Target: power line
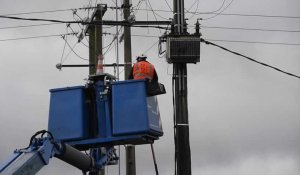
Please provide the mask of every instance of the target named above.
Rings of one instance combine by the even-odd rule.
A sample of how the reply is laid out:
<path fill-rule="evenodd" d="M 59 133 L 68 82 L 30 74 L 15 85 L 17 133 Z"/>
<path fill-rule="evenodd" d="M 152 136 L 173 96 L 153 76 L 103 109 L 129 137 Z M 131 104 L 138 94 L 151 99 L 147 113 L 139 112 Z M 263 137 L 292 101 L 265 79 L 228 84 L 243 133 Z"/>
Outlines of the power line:
<path fill-rule="evenodd" d="M 156 45 L 159 41 L 156 41 L 155 43 L 151 45 L 148 49 L 145 49 L 147 50 L 142 53 L 145 54 Z"/>
<path fill-rule="evenodd" d="M 65 37 L 61 37 L 65 40 L 65 42 L 74 54 L 79 58 L 83 60 L 88 61 L 88 59 L 82 57 L 75 52 L 74 49 L 75 46 L 71 47 L 73 46 L 70 46 L 70 45 L 66 38 Z"/>
<path fill-rule="evenodd" d="M 34 36 L 29 37 L 13 38 L 5 39 L 1 39 L 0 42 L 9 41 L 23 40 L 30 39 L 45 38 L 51 37 L 55 37 L 65 35 L 76 35 L 76 33 L 68 33 L 64 34 L 58 34 L 50 35 Z"/>
<path fill-rule="evenodd" d="M 81 21 L 65 21 L 53 19 L 49 19 L 33 18 L 25 18 L 8 16 L 4 16 L 0 15 L 0 18 L 12 19 L 17 20 L 34 21 L 38 21 L 51 22 L 58 23 L 75 24 L 90 25 L 118 25 L 127 26 L 131 24 L 125 21 L 117 21 L 119 22 L 113 21 L 102 21 L 101 24 L 100 23 Z M 157 28 L 162 29 L 160 28 L 167 29 L 164 27 L 160 27 L 159 25 L 163 24 L 167 24 L 171 22 L 169 21 L 155 21 L 158 26 L 151 26 L 147 25 L 148 26 L 143 26 L 140 24 L 146 24 L 146 22 L 144 21 L 137 21 L 134 23 L 136 24 L 131 27 L 148 27 Z M 156 24 L 152 22 L 154 21 L 146 21 L 150 24 Z"/>
<path fill-rule="evenodd" d="M 0 16 L 16 16 L 20 15 L 35 14 L 49 13 L 60 12 L 68 11 L 79 10 L 83 10 L 94 9 L 98 7 L 83 7 L 81 8 L 77 8 L 63 9 L 51 10 L 39 11 L 23 12 L 17 13 L 7 14 L 3 14 Z"/>
<path fill-rule="evenodd" d="M 229 40 L 213 39 L 205 39 L 209 41 L 227 42 L 238 43 L 255 44 L 259 44 L 274 45 L 279 45 L 296 46 L 300 46 L 300 43 L 290 43 L 276 42 L 278 43 L 272 42 L 256 41 L 237 40 Z M 153 38 L 157 38 L 161 36 L 149 35 L 142 35 L 134 34 L 130 36 L 136 37 L 140 37 Z"/>
<path fill-rule="evenodd" d="M 210 13 L 212 14 L 216 14 L 212 16 L 207 18 L 201 19 L 204 20 L 208 20 L 216 17 L 220 15 L 232 4 L 234 0 L 230 0 L 232 1 L 223 9 L 219 12 L 215 13 Z"/>
<path fill-rule="evenodd" d="M 66 9 L 62 9 L 50 10 L 38 11 L 24 12 L 16 13 L 6 14 L 2 14 L 2 16 L 16 16 L 21 15 L 36 14 L 48 13 L 63 12 L 67 11 L 82 10 L 89 10 L 97 8 L 97 6 L 89 6 L 87 7 L 72 8 Z M 115 7 L 108 7 L 107 8 L 111 9 L 115 9 L 117 8 Z M 118 7 L 117 9 L 120 9 L 124 7 Z"/>
<path fill-rule="evenodd" d="M 7 29 L 23 28 L 30 27 L 46 26 L 53 25 L 62 24 L 60 23 L 44 23 L 46 24 L 42 24 L 30 25 L 26 25 L 12 26 L 4 27 L 0 27 L 0 30 Z"/>
<path fill-rule="evenodd" d="M 276 42 L 278 43 L 274 42 L 269 42 L 257 41 L 253 41 L 237 40 L 228 40 L 212 39 L 208 39 L 206 40 L 213 41 L 225 42 L 240 43 L 255 44 L 262 44 L 277 45 L 281 45 L 296 46 L 300 46 L 300 43 L 286 43 Z"/>
<path fill-rule="evenodd" d="M 223 13 L 219 15 L 230 16 L 235 16 L 250 17 L 256 17 L 271 18 L 281 18 L 296 19 L 300 19 L 300 17 L 298 16 L 292 16 L 276 15 L 269 15 L 253 14 L 249 14 L 233 13 Z M 200 14 L 206 14 L 204 13 L 197 13 Z"/>
<path fill-rule="evenodd" d="M 296 19 L 300 19 L 300 16 L 296 16 L 280 15 L 271 15 L 255 14 L 251 14 L 235 13 L 222 13 L 219 15 L 226 16 L 233 16 L 250 17 L 254 17 L 271 18 L 279 18 Z M 185 12 L 187 13 L 199 15 L 218 14 L 216 13 L 218 12 Z M 154 10 L 152 11 L 163 12 L 171 13 L 174 11 L 167 10 L 157 9 L 159 10 Z M 133 10 L 142 11 L 151 11 L 148 9 L 135 9 Z"/>
<path fill-rule="evenodd" d="M 203 42 L 208 45 L 212 45 L 217 47 L 234 54 L 245 58 L 249 60 L 259 64 L 273 69 L 277 71 L 288 75 L 291 76 L 298 78 L 300 78 L 300 76 L 298 76 L 294 74 L 284 71 L 278 68 L 267 64 L 256 60 L 247 56 L 244 55 L 236 52 L 234 51 L 232 51 L 224 47 L 211 42 L 203 39 L 201 39 L 201 42 Z"/>
<path fill-rule="evenodd" d="M 0 18 L 12 19 L 17 20 L 33 21 L 40 21 L 47 22 L 62 23 L 83 23 L 85 22 L 73 21 L 65 21 L 59 20 L 49 19 L 33 18 L 24 18 L 18 17 L 8 16 L 0 15 Z"/>
<path fill-rule="evenodd" d="M 276 42 L 272 42 L 258 41 L 254 41 L 238 40 L 229 40 L 213 39 L 205 39 L 209 41 L 227 42 L 237 43 L 254 44 L 258 44 L 275 45 L 279 45 L 296 46 L 300 46 L 300 43 L 290 43 Z M 130 35 L 133 37 L 140 37 L 153 38 L 157 38 L 161 36 L 150 35 L 134 34 Z M 112 33 L 107 33 L 105 32 L 102 34 L 109 35 L 116 35 Z"/>
<path fill-rule="evenodd" d="M 254 41 L 236 40 L 230 40 L 212 39 L 206 39 L 209 41 L 227 42 L 238 43 L 255 44 L 259 44 L 276 45 L 280 45 L 295 46 L 299 46 L 300 44 L 300 43 L 281 43 L 258 41 Z M 66 34 L 49 35 L 37 36 L 25 37 L 17 38 L 1 39 L 0 42 L 9 41 L 21 40 L 32 39 L 40 38 L 55 37 L 65 35 L 75 35 L 78 33 L 68 33 Z M 133 34 L 130 36 L 137 37 L 155 38 L 157 38 L 161 36 L 149 35 L 145 35 Z M 102 34 L 107 35 L 114 35 L 116 34 L 105 32 Z M 109 47 L 109 46 L 110 45 L 106 46 Z"/>
<path fill-rule="evenodd" d="M 17 13 L 7 14 L 3 14 L 3 16 L 15 16 L 20 15 L 35 14 L 48 13 L 59 12 L 70 11 L 73 9 L 62 9 L 60 10 L 53 10 L 39 11 L 25 12 Z"/>
<path fill-rule="evenodd" d="M 253 28 L 249 28 L 235 27 L 231 27 L 215 26 L 201 26 L 202 28 L 206 28 L 221 29 L 236 30 L 242 30 L 255 31 L 259 31 L 274 32 L 280 32 L 295 33 L 299 33 L 300 31 L 300 30 L 289 30 L 273 29 L 269 29 Z"/>

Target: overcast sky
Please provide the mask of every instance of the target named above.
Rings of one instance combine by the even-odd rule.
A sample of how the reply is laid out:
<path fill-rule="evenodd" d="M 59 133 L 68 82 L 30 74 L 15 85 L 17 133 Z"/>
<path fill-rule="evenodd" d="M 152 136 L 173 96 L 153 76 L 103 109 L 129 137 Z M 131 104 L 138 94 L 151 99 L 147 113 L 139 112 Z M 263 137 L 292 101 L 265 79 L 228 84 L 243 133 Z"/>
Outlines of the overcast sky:
<path fill-rule="evenodd" d="M 188 65 L 188 96 L 190 131 L 190 141 L 192 156 L 192 171 L 194 175 L 300 175 L 300 79 L 286 75 L 215 47 L 201 44 L 201 63 Z M 67 41 L 82 58 L 76 56 L 67 45 L 64 50 L 65 41 L 59 36 L 12 40 L 7 39 L 12 39 L 65 34 L 80 31 L 80 26 L 73 24 L 68 29 L 65 24 L 60 24 L 25 27 L 14 27 L 49 23 L 0 19 L 0 120 L 0 162 L 4 162 L 15 149 L 27 146 L 30 138 L 36 131 L 47 128 L 49 104 L 49 89 L 60 87 L 83 85 L 88 74 L 88 68 L 65 68 L 60 71 L 55 68 L 56 63 L 71 64 L 87 64 L 83 58 L 88 58 L 88 49 L 84 44 L 88 43 L 86 39 L 76 45 L 77 36 L 67 36 Z M 188 11 L 225 13 L 220 15 L 187 13 L 190 34 L 194 32 L 193 26 L 197 18 L 201 18 L 203 38 L 213 40 L 215 43 L 291 73 L 300 76 L 300 2 L 296 0 L 237 0 L 233 1 L 229 0 L 185 0 L 185 6 Z M 160 175 L 174 174 L 173 118 L 171 89 L 172 65 L 167 64 L 164 58 L 158 58 L 157 37 L 132 36 L 132 61 L 138 54 L 145 53 L 156 67 L 160 81 L 167 87 L 167 94 L 158 97 L 165 136 L 154 143 Z M 55 0 L 48 1 L 42 0 L 0 0 L 0 15 L 7 15 L 20 13 L 58 10 L 85 7 L 96 4 L 96 0 L 69 0 L 65 1 Z M 138 0 L 133 0 L 132 5 L 143 10 L 134 10 L 137 20 L 155 20 L 153 13 L 145 10 L 150 8 L 149 1 L 153 9 L 171 11 L 165 0 L 142 0 L 138 7 Z M 91 12 L 78 9 L 75 16 L 71 10 L 45 13 L 36 13 L 16 15 L 20 17 L 43 18 L 65 20 L 77 20 L 88 17 Z M 137 161 L 137 174 L 155 174 L 149 145 L 136 147 Z M 40 175 L 60 174 L 69 175 L 81 175 L 80 171 L 58 160 L 53 159 L 50 164 L 40 171 Z M 161 36 L 165 30 L 133 28 L 132 35 Z M 106 51 L 105 58 L 106 63 L 116 62 L 116 49 Z M 157 20 L 165 20 L 173 17 L 171 12 L 155 11 Z M 115 11 L 109 9 L 103 17 L 107 20 L 115 20 Z M 125 174 L 124 148 L 121 146 L 121 174 Z M 274 43 L 286 43 L 284 44 L 272 44 L 228 42 L 214 41 L 221 40 Z M 118 165 L 107 168 L 107 174 L 118 174 Z M 105 35 L 103 45 L 107 46 L 112 40 L 112 35 Z M 123 62 L 123 43 L 119 44 L 120 62 Z M 223 29 L 225 28 L 263 29 L 269 31 L 255 30 L 243 30 Z M 268 15 L 273 17 L 242 16 L 242 14 Z M 98 1 L 98 3 L 108 3 L 108 6 L 116 6 L 112 1 Z M 116 28 L 104 28 L 107 33 L 115 33 Z M 114 74 L 112 69 L 106 68 L 107 72 Z M 124 76 L 120 67 L 120 79 Z M 171 0 L 167 0 L 170 6 L 173 4 Z M 118 19 L 122 19 L 120 11 Z M 239 15 L 223 15 L 225 14 L 241 14 Z"/>

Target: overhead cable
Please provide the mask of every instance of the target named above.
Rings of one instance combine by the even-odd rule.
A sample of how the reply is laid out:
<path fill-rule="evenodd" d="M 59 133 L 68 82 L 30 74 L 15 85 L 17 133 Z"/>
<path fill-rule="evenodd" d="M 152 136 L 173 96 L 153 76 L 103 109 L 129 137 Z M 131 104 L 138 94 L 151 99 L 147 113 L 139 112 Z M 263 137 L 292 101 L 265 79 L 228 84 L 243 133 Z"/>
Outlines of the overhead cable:
<path fill-rule="evenodd" d="M 258 41 L 254 41 L 238 40 L 229 40 L 213 39 L 206 39 L 209 41 L 214 41 L 225 42 L 240 43 L 255 44 L 261 44 L 276 45 L 280 45 L 295 46 L 300 46 L 300 43 L 288 43 L 276 42 L 278 43 L 274 42 L 270 42 Z"/>
<path fill-rule="evenodd" d="M 127 26 L 131 24 L 126 21 L 117 21 L 119 22 L 111 21 L 103 21 L 100 23 L 95 22 L 77 21 L 65 21 L 53 19 L 49 19 L 33 18 L 24 18 L 18 17 L 6 16 L 0 15 L 0 18 L 4 18 L 17 20 L 34 21 L 39 21 L 50 22 L 59 23 L 74 24 L 91 25 L 118 25 Z M 171 23 L 171 21 L 147 21 L 150 25 L 153 24 L 162 25 Z M 146 24 L 146 22 L 144 21 L 137 21 L 133 24 L 137 25 Z M 148 26 L 146 27 L 161 28 L 158 26 Z M 140 27 L 144 27 L 146 26 L 142 26 Z"/>
<path fill-rule="evenodd" d="M 88 61 L 88 59 L 84 58 L 77 54 L 74 50 L 74 45 L 73 47 L 71 46 L 70 45 L 66 38 L 62 37 L 65 41 L 65 42 L 74 54 L 79 58 L 83 60 L 84 60 Z"/>
<path fill-rule="evenodd" d="M 48 22 L 63 23 L 82 23 L 84 22 L 74 21 L 65 21 L 59 20 L 49 19 L 33 18 L 24 18 L 18 17 L 8 16 L 0 15 L 0 18 L 12 19 L 17 20 L 33 21 L 41 21 Z"/>
<path fill-rule="evenodd" d="M 4 27 L 0 27 L 0 30 L 7 29 L 23 28 L 30 27 L 46 26 L 53 25 L 62 24 L 60 23 L 44 23 L 46 24 L 42 24 L 30 25 L 26 25 L 12 26 Z"/>
<path fill-rule="evenodd" d="M 234 51 L 232 51 L 224 47 L 211 42 L 201 38 L 201 42 L 203 42 L 208 45 L 212 45 L 217 47 L 234 54 L 245 58 L 249 60 L 259 64 L 273 69 L 277 71 L 288 75 L 291 76 L 298 78 L 300 78 L 300 76 L 284 71 L 276 67 L 269 65 L 265 63 L 261 62 L 249 57 Z"/>
<path fill-rule="evenodd" d="M 299 33 L 300 31 L 300 30 L 289 30 L 273 29 L 269 29 L 253 28 L 249 28 L 235 27 L 231 27 L 215 26 L 200 26 L 203 28 L 221 29 L 236 30 L 242 30 L 255 31 L 259 31 L 274 32 L 280 32 L 295 33 Z"/>
<path fill-rule="evenodd" d="M 251 14 L 235 13 L 222 13 L 218 15 L 227 16 L 233 16 L 250 17 L 254 17 L 271 18 L 279 18 L 296 19 L 300 19 L 300 16 L 295 16 L 279 15 L 271 15 L 255 14 Z M 217 12 L 185 12 L 187 13 L 199 15 L 218 14 Z M 158 9 L 157 10 L 153 10 L 153 11 L 162 12 L 172 13 L 174 12 L 170 10 L 166 10 Z M 145 11 L 150 11 L 152 10 L 146 9 L 134 9 L 132 10 Z"/>
<path fill-rule="evenodd" d="M 227 8 L 228 10 L 229 5 L 230 7 L 231 5 L 232 4 L 234 0 L 230 0 L 232 1 L 223 9 L 219 12 L 213 14 L 216 14 L 212 16 L 207 18 L 202 18 L 202 20 L 209 20 L 218 16 L 223 13 Z"/>
<path fill-rule="evenodd" d="M 14 38 L 4 39 L 0 39 L 0 42 L 9 41 L 22 40 L 31 39 L 44 38 L 51 37 L 55 37 L 65 35 L 76 35 L 76 33 L 69 33 L 65 34 L 58 34 L 50 35 L 34 36 L 28 37 Z"/>

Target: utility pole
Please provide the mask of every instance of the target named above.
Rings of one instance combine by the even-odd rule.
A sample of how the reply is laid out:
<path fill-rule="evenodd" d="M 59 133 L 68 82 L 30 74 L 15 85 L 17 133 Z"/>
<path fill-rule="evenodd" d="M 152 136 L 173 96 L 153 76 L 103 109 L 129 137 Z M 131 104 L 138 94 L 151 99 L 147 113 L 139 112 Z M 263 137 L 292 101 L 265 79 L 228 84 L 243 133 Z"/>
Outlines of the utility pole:
<path fill-rule="evenodd" d="M 124 65 L 125 63 L 124 70 L 125 81 L 129 77 L 131 69 L 131 62 L 132 57 L 131 48 L 131 30 L 130 26 L 124 26 Z M 136 175 L 136 170 L 135 151 L 135 146 L 133 145 L 126 145 L 125 150 L 126 148 L 126 175 Z M 130 5 L 130 0 L 123 0 L 123 6 L 122 4 L 123 10 L 124 20 L 127 21 L 130 15 L 130 9 L 131 3 Z"/>
<path fill-rule="evenodd" d="M 187 92 L 187 64 L 184 62 L 180 63 L 173 63 L 173 78 L 175 89 L 175 103 L 176 107 L 174 117 L 175 115 L 175 170 L 177 175 L 191 175 L 191 155 L 189 139 L 189 128 L 188 115 Z M 174 25 L 174 29 L 173 34 L 178 36 L 187 34 L 186 24 L 184 14 L 184 0 L 174 0 L 173 3 Z"/>
<path fill-rule="evenodd" d="M 124 66 L 125 72 L 125 79 L 128 79 L 130 73 L 131 67 L 132 58 L 131 47 L 131 30 L 130 26 L 124 26 L 124 58 L 125 68 Z M 130 8 L 131 4 L 130 4 L 129 0 L 124 0 L 123 4 L 123 8 L 124 20 L 128 20 L 128 19 L 130 15 Z"/>
<path fill-rule="evenodd" d="M 102 25 L 90 25 L 89 27 L 88 25 L 89 39 L 89 64 L 92 65 L 96 65 L 96 66 L 90 66 L 89 69 L 89 75 L 95 75 L 96 71 L 96 69 L 98 60 L 98 56 L 102 55 L 102 36 L 103 32 Z M 100 4 L 97 4 L 97 8 L 95 12 L 94 12 L 91 19 L 92 22 L 94 17 L 95 18 L 95 22 L 101 23 L 102 22 L 102 18 L 107 9 L 107 7 Z M 105 175 L 105 169 L 103 169 L 96 172 L 90 172 L 89 175 Z M 94 148 L 90 150 L 92 151 L 99 152 L 101 155 L 101 148 Z M 96 154 L 96 156 L 101 156 L 98 154 Z M 97 157 L 93 157 L 95 158 L 96 161 L 97 159 Z"/>
<path fill-rule="evenodd" d="M 96 39 L 95 36 L 96 36 L 95 31 L 95 27 L 94 25 L 90 25 L 89 27 L 88 25 L 89 41 L 89 64 L 92 65 L 96 65 L 96 60 L 95 45 L 96 45 L 95 40 Z M 90 66 L 89 69 L 89 75 L 94 75 L 96 72 L 96 66 Z"/>

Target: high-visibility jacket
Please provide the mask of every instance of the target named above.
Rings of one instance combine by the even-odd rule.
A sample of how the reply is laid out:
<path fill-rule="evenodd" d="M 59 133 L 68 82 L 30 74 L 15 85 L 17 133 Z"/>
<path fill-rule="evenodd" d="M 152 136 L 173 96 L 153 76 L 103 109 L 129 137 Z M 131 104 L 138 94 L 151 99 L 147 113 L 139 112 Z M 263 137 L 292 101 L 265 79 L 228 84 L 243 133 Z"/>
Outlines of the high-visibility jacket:
<path fill-rule="evenodd" d="M 154 74 L 155 70 L 154 66 L 150 63 L 146 61 L 140 61 L 136 63 L 135 63 L 133 67 L 133 78 L 136 79 L 145 79 L 145 78 L 149 79 L 153 79 Z"/>

